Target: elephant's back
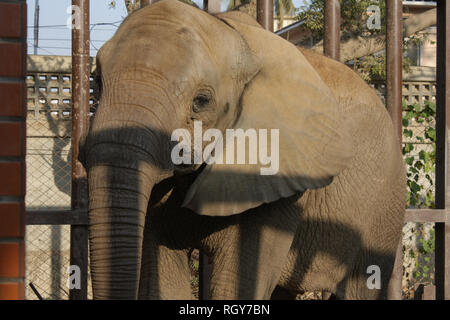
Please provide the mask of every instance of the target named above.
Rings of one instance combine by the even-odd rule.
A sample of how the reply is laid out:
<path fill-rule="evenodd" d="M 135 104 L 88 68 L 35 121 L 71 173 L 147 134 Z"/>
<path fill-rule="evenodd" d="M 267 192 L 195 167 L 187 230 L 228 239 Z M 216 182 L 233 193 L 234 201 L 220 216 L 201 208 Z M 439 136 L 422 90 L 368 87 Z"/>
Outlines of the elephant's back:
<path fill-rule="evenodd" d="M 355 105 L 360 103 L 365 104 L 371 102 L 377 105 L 375 112 L 381 112 L 385 109 L 374 89 L 369 86 L 365 81 L 361 79 L 359 75 L 347 66 L 340 62 L 308 49 L 298 47 L 299 49 L 308 61 L 311 64 L 322 79 L 328 86 L 338 101 L 344 101 L 351 100 Z"/>

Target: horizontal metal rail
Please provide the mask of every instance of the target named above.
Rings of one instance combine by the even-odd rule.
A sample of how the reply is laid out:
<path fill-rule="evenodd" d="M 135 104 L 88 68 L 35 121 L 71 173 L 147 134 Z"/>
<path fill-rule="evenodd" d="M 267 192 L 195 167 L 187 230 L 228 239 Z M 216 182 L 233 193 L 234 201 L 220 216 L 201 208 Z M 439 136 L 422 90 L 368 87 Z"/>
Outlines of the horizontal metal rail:
<path fill-rule="evenodd" d="M 79 210 L 28 210 L 26 213 L 26 225 L 88 225 L 88 211 L 81 209 Z M 450 212 L 444 209 L 406 209 L 404 222 L 435 223 L 450 222 Z"/>
<path fill-rule="evenodd" d="M 79 209 L 81 210 L 30 210 L 26 211 L 26 224 L 29 225 L 88 225 L 88 214 L 87 210 Z"/>

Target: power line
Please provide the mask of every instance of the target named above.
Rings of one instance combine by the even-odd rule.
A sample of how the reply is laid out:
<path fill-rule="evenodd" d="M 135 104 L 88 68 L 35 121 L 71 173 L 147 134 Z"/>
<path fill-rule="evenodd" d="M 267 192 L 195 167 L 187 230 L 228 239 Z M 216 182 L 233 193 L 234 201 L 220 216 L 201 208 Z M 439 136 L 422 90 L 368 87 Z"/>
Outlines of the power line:
<path fill-rule="evenodd" d="M 45 45 L 44 46 L 40 46 L 38 47 L 51 48 L 66 48 L 71 49 L 71 46 L 63 46 L 65 45 L 60 46 L 56 46 L 48 45 L 50 46 Z M 33 44 L 29 42 L 27 42 L 28 47 L 29 46 L 33 46 Z M 92 42 L 91 45 L 93 45 Z"/>
<path fill-rule="evenodd" d="M 50 51 L 40 47 L 37 48 L 40 49 L 41 49 L 52 55 L 58 55 Z"/>
<path fill-rule="evenodd" d="M 48 30 L 66 30 L 70 31 L 70 28 L 65 27 L 61 27 L 55 26 L 56 27 L 50 27 L 45 29 Z M 118 26 L 117 28 L 116 26 L 116 29 L 108 28 L 96 28 L 95 31 L 117 31 Z"/>
<path fill-rule="evenodd" d="M 36 48 L 44 50 L 52 54 L 54 54 L 50 52 L 46 49 L 52 49 L 65 50 L 69 50 L 73 49 L 69 47 L 64 47 L 46 46 L 39 46 Z M 98 51 L 98 49 L 94 48 L 90 48 L 90 51 Z M 29 47 L 33 47 L 33 45 L 32 44 L 28 44 Z"/>
<path fill-rule="evenodd" d="M 122 20 L 118 20 L 120 21 L 111 22 L 107 22 L 97 23 L 90 24 L 90 26 L 103 26 L 101 25 L 113 26 L 117 28 L 120 26 L 115 25 L 122 22 Z M 70 29 L 66 24 L 62 25 L 49 25 L 39 26 L 39 28 L 62 28 L 62 27 Z M 28 28 L 34 28 L 34 26 L 28 26 Z"/>
<path fill-rule="evenodd" d="M 72 41 L 72 39 L 65 39 L 59 38 L 61 39 L 55 38 L 39 38 L 39 40 L 48 41 Z M 109 40 L 107 40 L 90 40 L 90 42 L 105 42 Z M 34 40 L 34 38 L 27 38 L 27 40 Z"/>

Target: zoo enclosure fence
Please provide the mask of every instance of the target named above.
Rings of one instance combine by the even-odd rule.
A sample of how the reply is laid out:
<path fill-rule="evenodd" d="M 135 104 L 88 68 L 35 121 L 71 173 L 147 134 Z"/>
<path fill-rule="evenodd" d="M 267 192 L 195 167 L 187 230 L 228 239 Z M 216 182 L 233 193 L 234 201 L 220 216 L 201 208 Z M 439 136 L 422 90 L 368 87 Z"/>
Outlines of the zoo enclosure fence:
<path fill-rule="evenodd" d="M 29 184 L 27 195 L 27 231 L 31 240 L 34 232 L 53 239 L 49 244 L 38 244 L 33 258 L 39 259 L 42 254 L 40 246 L 50 246 L 54 263 L 65 275 L 69 264 L 81 265 L 83 289 L 56 293 L 58 288 L 64 288 L 65 279 L 55 273 L 48 297 L 68 296 L 73 299 L 84 299 L 88 298 L 87 227 L 88 221 L 86 208 L 70 207 L 74 170 L 70 156 L 71 121 L 73 112 L 79 112 L 80 104 L 86 113 L 95 112 L 96 101 L 95 97 L 96 91 L 90 73 L 95 70 L 95 64 L 92 60 L 88 68 L 86 59 L 70 67 L 70 57 L 46 58 L 50 68 L 43 63 L 30 58 L 27 83 L 28 91 L 28 113 L 27 126 L 29 130 L 29 154 L 27 160 L 37 157 L 29 166 L 29 180 L 32 175 L 40 172 L 53 187 L 43 189 L 41 183 L 37 189 L 34 183 Z M 450 63 L 449 37 L 450 29 L 450 0 L 438 2 L 438 51 L 437 85 L 434 90 L 433 84 L 419 84 L 422 94 L 427 87 L 429 96 L 437 95 L 437 113 L 436 130 L 438 135 L 436 169 L 436 209 L 413 209 L 407 210 L 405 222 L 427 222 L 436 223 L 436 299 L 450 298 L 450 228 L 445 196 L 447 181 L 446 172 L 448 157 L 445 151 L 447 133 L 450 111 L 448 74 Z M 339 21 L 336 17 L 339 13 L 339 0 L 326 0 L 326 30 L 331 30 L 325 35 L 326 53 L 337 59 L 339 51 Z M 258 0 L 258 19 L 266 29 L 271 30 L 272 0 Z M 398 113 L 398 102 L 404 94 L 410 99 L 422 99 L 414 91 L 415 84 L 408 88 L 405 82 L 403 89 L 397 85 L 396 101 Z M 401 83 L 401 72 L 393 70 L 394 65 L 388 63 L 388 97 L 392 89 L 392 81 Z M 201 264 L 200 288 L 204 288 L 207 281 L 206 263 Z M 75 84 L 84 88 L 84 102 L 80 102 L 80 93 L 71 92 Z M 73 49 L 76 54 L 84 50 L 82 41 L 74 41 L 75 45 Z M 51 151 L 43 147 L 41 138 L 52 141 Z M 73 0 L 73 4 L 86 7 L 89 1 L 85 0 Z M 83 23 L 89 25 L 89 16 L 85 9 L 83 16 Z M 59 255 L 52 241 L 57 243 L 64 253 Z M 44 151 L 42 155 L 32 154 L 38 150 Z M 388 106 L 393 104 L 392 95 L 388 100 Z M 401 280 L 401 268 L 396 271 Z M 34 271 L 41 275 L 49 271 Z M 401 287 L 397 288 L 397 298 L 400 293 Z M 27 269 L 27 275 L 31 275 L 33 271 Z M 396 28 L 388 28 L 388 34 Z M 401 10 L 401 6 L 390 9 Z M 28 250 L 32 253 L 27 239 Z M 401 127 L 401 122 L 393 121 Z M 86 33 L 88 29 L 79 31 Z M 201 296 L 205 297 L 204 291 Z"/>

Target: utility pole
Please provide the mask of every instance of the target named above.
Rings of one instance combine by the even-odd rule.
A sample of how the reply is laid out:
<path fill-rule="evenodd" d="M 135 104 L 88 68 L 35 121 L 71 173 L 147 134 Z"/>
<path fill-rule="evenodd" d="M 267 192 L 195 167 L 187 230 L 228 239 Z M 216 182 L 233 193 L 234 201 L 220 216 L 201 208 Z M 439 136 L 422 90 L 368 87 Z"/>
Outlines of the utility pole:
<path fill-rule="evenodd" d="M 35 7 L 34 26 L 34 55 L 37 55 L 38 44 L 39 32 L 39 0 L 35 0 Z"/>

